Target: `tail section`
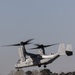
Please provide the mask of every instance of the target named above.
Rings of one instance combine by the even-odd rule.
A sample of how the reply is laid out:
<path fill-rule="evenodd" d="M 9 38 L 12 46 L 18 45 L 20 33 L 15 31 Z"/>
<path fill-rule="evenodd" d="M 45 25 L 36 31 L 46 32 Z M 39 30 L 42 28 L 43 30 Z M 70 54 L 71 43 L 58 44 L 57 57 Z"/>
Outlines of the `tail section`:
<path fill-rule="evenodd" d="M 59 45 L 58 54 L 61 55 L 65 55 L 65 45 L 66 44 L 62 43 Z"/>
<path fill-rule="evenodd" d="M 66 51 L 66 55 L 68 56 L 72 56 L 73 55 L 72 46 L 71 44 L 67 44 Z"/>

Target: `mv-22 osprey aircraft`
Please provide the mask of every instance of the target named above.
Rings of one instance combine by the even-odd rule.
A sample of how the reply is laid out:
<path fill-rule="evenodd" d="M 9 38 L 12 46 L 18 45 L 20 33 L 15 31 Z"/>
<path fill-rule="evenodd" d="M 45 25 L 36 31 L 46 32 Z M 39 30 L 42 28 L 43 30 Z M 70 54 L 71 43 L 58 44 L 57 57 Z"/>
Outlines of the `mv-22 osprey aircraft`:
<path fill-rule="evenodd" d="M 35 54 L 27 52 L 25 46 L 32 43 L 29 42 L 33 40 L 34 39 L 30 39 L 25 42 L 21 42 L 17 44 L 9 45 L 4 45 L 7 46 L 20 46 L 19 51 L 18 49 L 20 58 L 15 66 L 16 69 L 19 70 L 21 68 L 33 66 L 36 66 L 41 67 L 41 65 L 45 65 L 44 66 L 46 69 L 46 65 L 53 62 L 53 61 L 62 55 L 63 55 L 67 54 L 65 55 L 69 56 L 73 55 L 72 48 L 72 47 L 69 43 L 66 48 L 65 50 L 65 46 L 64 43 L 61 44 L 59 46 L 58 52 L 54 54 L 46 55 L 45 52 L 45 48 L 48 47 L 56 45 L 58 45 L 59 43 L 49 45 L 45 45 L 41 44 L 42 45 L 38 44 L 35 44 L 36 48 L 30 48 L 33 49 L 42 49 L 38 51 L 40 52 L 37 54 Z"/>

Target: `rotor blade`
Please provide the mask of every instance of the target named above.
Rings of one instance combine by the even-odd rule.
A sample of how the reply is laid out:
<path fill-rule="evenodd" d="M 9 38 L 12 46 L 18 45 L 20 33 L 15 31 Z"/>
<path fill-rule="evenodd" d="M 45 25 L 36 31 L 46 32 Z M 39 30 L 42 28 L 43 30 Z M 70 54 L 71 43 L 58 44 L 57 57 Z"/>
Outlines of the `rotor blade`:
<path fill-rule="evenodd" d="M 30 39 L 24 42 L 21 42 L 20 45 L 24 45 L 33 44 L 29 42 L 35 39 Z"/>
<path fill-rule="evenodd" d="M 56 44 L 46 45 L 40 44 L 42 45 L 38 44 L 33 44 L 37 46 L 36 48 L 32 48 L 28 50 L 37 49 L 44 49 L 44 48 L 56 45 L 60 44 L 58 43 L 54 43 Z"/>
<path fill-rule="evenodd" d="M 48 47 L 60 44 L 58 43 L 54 43 L 56 44 L 46 45 L 43 47 Z"/>
<path fill-rule="evenodd" d="M 38 49 L 40 48 L 31 48 L 28 50 Z"/>
<path fill-rule="evenodd" d="M 14 44 L 10 45 L 4 45 L 1 47 L 13 46 L 20 46 L 20 44 Z"/>
<path fill-rule="evenodd" d="M 33 44 L 36 46 L 40 46 L 40 44 Z"/>
<path fill-rule="evenodd" d="M 27 43 L 35 39 L 30 39 L 25 42 L 26 43 Z"/>
<path fill-rule="evenodd" d="M 1 47 L 12 46 L 18 46 L 30 44 L 32 43 L 28 43 L 31 41 L 35 39 L 30 39 L 25 42 L 21 42 L 17 44 L 8 45 L 4 45 Z"/>

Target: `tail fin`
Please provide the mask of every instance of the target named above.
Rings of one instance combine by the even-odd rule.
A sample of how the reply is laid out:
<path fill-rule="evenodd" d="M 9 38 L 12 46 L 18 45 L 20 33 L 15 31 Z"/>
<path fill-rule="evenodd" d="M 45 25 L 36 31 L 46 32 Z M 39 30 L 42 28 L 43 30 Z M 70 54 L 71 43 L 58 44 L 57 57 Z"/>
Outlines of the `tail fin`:
<path fill-rule="evenodd" d="M 71 44 L 67 44 L 66 51 L 66 55 L 69 56 L 73 55 L 72 46 Z"/>
<path fill-rule="evenodd" d="M 23 51 L 20 47 L 18 50 L 20 58 L 20 59 L 23 63 L 25 60 L 24 56 Z"/>
<path fill-rule="evenodd" d="M 65 55 L 65 44 L 63 43 L 62 42 L 59 46 L 59 47 L 58 51 L 59 55 Z"/>

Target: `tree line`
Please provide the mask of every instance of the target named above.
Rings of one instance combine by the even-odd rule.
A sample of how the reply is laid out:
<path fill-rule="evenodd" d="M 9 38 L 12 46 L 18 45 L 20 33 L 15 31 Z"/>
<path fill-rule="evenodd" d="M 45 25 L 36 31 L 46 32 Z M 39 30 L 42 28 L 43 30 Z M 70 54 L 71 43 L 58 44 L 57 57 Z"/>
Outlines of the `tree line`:
<path fill-rule="evenodd" d="M 22 70 L 16 71 L 12 70 L 8 75 L 75 75 L 75 71 L 73 72 L 66 72 L 68 73 L 61 72 L 60 74 L 58 73 L 54 73 L 52 72 L 48 69 L 44 69 L 39 71 L 35 70 L 31 71 L 29 70 L 25 72 L 21 69 Z"/>

